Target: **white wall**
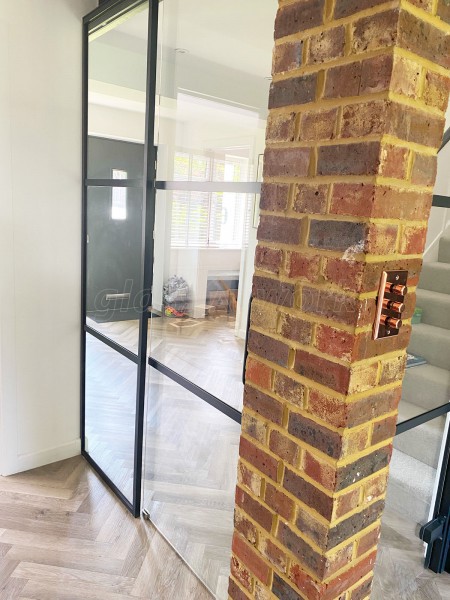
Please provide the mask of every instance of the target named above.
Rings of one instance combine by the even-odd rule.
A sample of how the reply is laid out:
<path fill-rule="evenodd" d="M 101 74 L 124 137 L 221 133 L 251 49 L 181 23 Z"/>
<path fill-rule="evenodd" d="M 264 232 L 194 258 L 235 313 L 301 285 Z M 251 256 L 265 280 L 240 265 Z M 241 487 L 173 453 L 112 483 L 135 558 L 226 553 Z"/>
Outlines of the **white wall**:
<path fill-rule="evenodd" d="M 2 192 L 0 199 L 0 304 L 0 473 L 6 475 L 79 454 L 80 449 L 79 410 L 79 376 L 81 201 L 81 64 L 82 16 L 97 6 L 96 0 L 0 0 L 0 162 Z"/>

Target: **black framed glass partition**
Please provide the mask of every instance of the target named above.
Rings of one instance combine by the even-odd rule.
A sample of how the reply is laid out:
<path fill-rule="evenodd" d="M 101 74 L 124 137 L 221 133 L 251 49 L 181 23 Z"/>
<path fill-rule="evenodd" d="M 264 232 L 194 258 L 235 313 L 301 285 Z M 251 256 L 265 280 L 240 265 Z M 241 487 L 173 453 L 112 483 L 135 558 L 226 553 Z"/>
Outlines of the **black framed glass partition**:
<path fill-rule="evenodd" d="M 157 1 L 125 0 L 102 5 L 84 19 L 83 175 L 84 183 L 83 203 L 82 368 L 82 453 L 136 517 L 140 513 L 142 449 L 148 307 L 151 303 L 149 267 L 152 263 L 152 237 L 145 232 L 153 230 L 155 155 L 153 143 L 156 51 Z"/>

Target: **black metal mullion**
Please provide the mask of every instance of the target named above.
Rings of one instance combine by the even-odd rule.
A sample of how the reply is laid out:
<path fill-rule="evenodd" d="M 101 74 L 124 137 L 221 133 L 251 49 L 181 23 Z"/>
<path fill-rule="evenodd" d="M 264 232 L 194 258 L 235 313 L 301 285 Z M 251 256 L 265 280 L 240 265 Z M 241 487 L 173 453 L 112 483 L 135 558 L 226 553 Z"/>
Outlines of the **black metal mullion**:
<path fill-rule="evenodd" d="M 450 412 L 450 402 L 447 403 L 436 408 L 409 419 L 398 424 L 396 428 L 396 436 L 406 432 L 430 421 L 449 412 Z"/>
<path fill-rule="evenodd" d="M 450 197 L 441 195 L 433 195 L 433 197 L 432 206 L 435 207 L 450 208 Z"/>
<path fill-rule="evenodd" d="M 85 326 L 86 320 L 86 285 L 87 263 L 87 249 L 86 245 L 87 237 L 87 188 L 83 184 L 82 189 L 81 256 L 81 303 L 80 326 L 80 426 L 81 448 L 83 454 L 85 451 L 85 382 L 86 340 Z M 87 148 L 88 126 L 88 88 L 87 84 L 88 72 L 88 25 L 84 22 L 82 30 L 82 77 L 83 79 L 82 86 L 82 179 L 84 183 L 87 173 Z"/>
<path fill-rule="evenodd" d="M 89 178 L 85 180 L 85 185 L 88 187 L 105 187 L 112 188 L 116 187 L 127 188 L 143 188 L 143 180 L 139 179 L 89 179 Z"/>
<path fill-rule="evenodd" d="M 146 184 L 144 190 L 142 235 L 141 278 L 143 293 L 142 311 L 140 316 L 138 372 L 136 403 L 134 476 L 133 495 L 134 516 L 139 516 L 141 511 L 144 424 L 148 334 L 149 310 L 152 304 L 152 295 L 154 252 L 154 238 L 153 234 L 155 221 L 156 190 L 154 184 L 156 177 L 156 154 L 157 150 L 154 144 L 155 126 L 158 32 L 159 0 L 150 0 L 149 7 L 147 62 L 147 81 L 145 143 L 144 166 L 144 180 Z"/>
<path fill-rule="evenodd" d="M 91 327 L 85 324 L 84 328 L 85 332 L 91 335 L 103 343 L 131 361 L 137 365 L 138 363 L 138 355 L 124 347 L 105 335 Z"/>
<path fill-rule="evenodd" d="M 154 358 L 149 357 L 148 364 L 153 368 L 166 376 L 202 400 L 233 420 L 240 425 L 242 418 L 242 413 L 233 407 L 226 403 L 207 391 L 181 375 Z"/>

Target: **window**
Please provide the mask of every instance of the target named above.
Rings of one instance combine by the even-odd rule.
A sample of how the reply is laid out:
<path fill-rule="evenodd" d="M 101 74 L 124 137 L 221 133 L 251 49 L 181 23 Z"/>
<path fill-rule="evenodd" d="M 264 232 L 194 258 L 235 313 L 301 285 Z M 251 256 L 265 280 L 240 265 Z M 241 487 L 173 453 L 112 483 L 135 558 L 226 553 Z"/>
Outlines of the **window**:
<path fill-rule="evenodd" d="M 171 243 L 172 247 L 197 247 L 242 248 L 248 236 L 250 195 L 246 194 L 223 192 L 196 192 L 178 191 L 173 193 Z M 174 169 L 174 180 L 179 181 L 197 181 L 202 182 L 211 181 L 238 182 L 247 180 L 249 168 L 248 159 L 237 156 L 226 155 L 220 159 L 194 155 L 176 151 Z"/>
<path fill-rule="evenodd" d="M 112 199 L 111 218 L 114 220 L 126 220 L 127 216 L 127 188 L 123 187 L 112 187 Z M 112 179 L 126 180 L 128 175 L 126 171 L 117 169 L 112 169 Z"/>

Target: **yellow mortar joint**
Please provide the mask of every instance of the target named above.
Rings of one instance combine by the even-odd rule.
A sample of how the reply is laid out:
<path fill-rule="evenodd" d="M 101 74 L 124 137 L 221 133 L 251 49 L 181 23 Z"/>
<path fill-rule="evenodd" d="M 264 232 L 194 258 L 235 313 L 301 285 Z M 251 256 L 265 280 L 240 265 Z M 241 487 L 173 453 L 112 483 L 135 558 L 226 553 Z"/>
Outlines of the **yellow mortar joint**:
<path fill-rule="evenodd" d="M 394 101 L 397 103 L 431 115 L 443 118 L 444 116 L 443 112 L 438 109 L 426 104 L 422 101 L 405 96 L 394 92 L 390 90 L 388 95 L 390 100 Z"/>
<path fill-rule="evenodd" d="M 446 33 L 450 33 L 450 25 L 444 21 L 430 13 L 412 4 L 406 0 L 400 0 L 400 7 L 411 14 L 412 14 L 422 21 L 426 22 Z"/>
<path fill-rule="evenodd" d="M 371 554 L 374 552 L 375 546 L 366 551 L 363 555 L 356 558 L 352 559 L 352 561 L 334 573 L 323 581 L 323 584 L 327 585 L 327 584 L 332 582 L 336 578 L 342 576 L 348 572 L 349 568 L 353 568 L 358 566 L 362 562 Z M 342 599 L 342 594 L 337 597 L 337 600 Z"/>
<path fill-rule="evenodd" d="M 437 150 L 429 146 L 419 144 L 414 142 L 406 141 L 389 134 L 384 134 L 382 137 L 382 144 L 386 144 L 398 146 L 406 148 L 418 153 L 425 155 L 434 156 L 437 154 Z"/>
<path fill-rule="evenodd" d="M 331 20 L 334 14 L 335 0 L 325 0 L 324 15 L 324 24 L 325 24 Z"/>
<path fill-rule="evenodd" d="M 430 71 L 434 73 L 449 77 L 449 70 L 425 58 L 420 56 L 409 50 L 396 46 L 394 52 L 395 55 L 402 57 L 415 62 L 425 67 Z"/>
<path fill-rule="evenodd" d="M 438 6 L 438 2 L 442 0 L 433 0 L 432 5 L 432 11 L 431 11 L 433 15 L 435 15 L 437 14 Z"/>
<path fill-rule="evenodd" d="M 292 113 L 294 106 L 296 113 L 313 112 L 318 112 L 322 109 L 326 109 L 337 108 L 349 105 L 362 104 L 372 101 L 388 100 L 389 92 L 388 90 L 380 92 L 370 93 L 359 96 L 355 96 L 331 98 L 327 99 L 323 98 L 318 101 L 296 105 L 289 105 L 277 108 L 270 109 L 270 113 L 279 116 Z"/>

